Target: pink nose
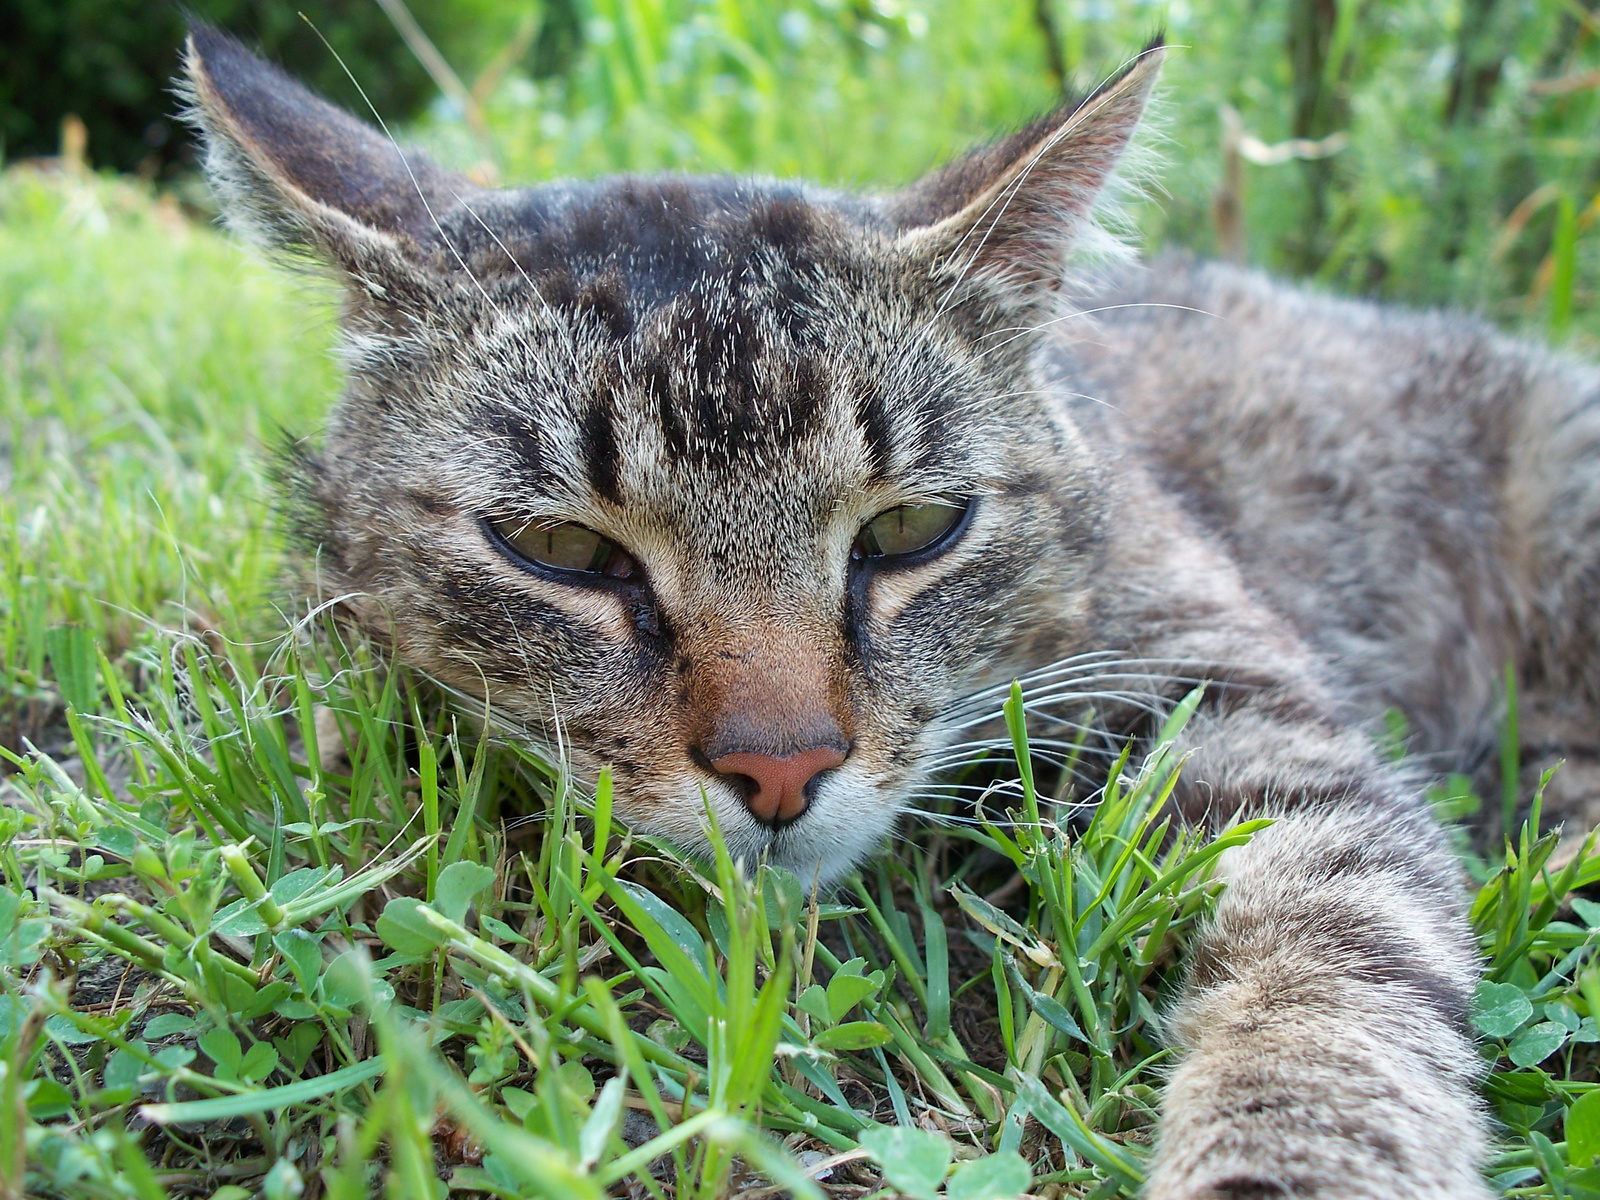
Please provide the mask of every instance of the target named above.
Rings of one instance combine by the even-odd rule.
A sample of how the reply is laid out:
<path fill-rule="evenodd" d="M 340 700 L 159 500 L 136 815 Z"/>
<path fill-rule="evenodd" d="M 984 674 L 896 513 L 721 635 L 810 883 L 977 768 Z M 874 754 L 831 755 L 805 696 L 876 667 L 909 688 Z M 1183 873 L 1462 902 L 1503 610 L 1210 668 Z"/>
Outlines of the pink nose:
<path fill-rule="evenodd" d="M 793 820 L 803 813 L 808 804 L 805 787 L 819 772 L 840 766 L 846 759 L 842 753 L 832 747 L 819 747 L 782 757 L 778 757 L 752 752 L 736 752 L 723 755 L 711 761 L 712 767 L 721 774 L 746 776 L 756 782 L 757 790 L 745 802 L 756 818 L 768 823 L 783 824 Z"/>

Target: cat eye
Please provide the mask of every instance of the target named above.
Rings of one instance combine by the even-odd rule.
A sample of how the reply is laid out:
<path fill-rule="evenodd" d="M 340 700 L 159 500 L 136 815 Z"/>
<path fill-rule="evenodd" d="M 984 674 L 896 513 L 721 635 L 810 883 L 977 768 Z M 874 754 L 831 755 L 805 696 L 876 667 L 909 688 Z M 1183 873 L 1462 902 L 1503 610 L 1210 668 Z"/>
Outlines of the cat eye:
<path fill-rule="evenodd" d="M 509 520 L 490 520 L 488 524 L 503 544 L 519 557 L 544 567 L 620 580 L 629 580 L 637 577 L 639 570 L 635 560 L 615 542 L 593 530 L 573 522 L 513 519 Z"/>
<path fill-rule="evenodd" d="M 881 513 L 865 524 L 856 539 L 852 554 L 861 559 L 888 559 L 910 555 L 936 547 L 954 533 L 969 510 L 970 502 L 953 500 L 899 506 Z"/>

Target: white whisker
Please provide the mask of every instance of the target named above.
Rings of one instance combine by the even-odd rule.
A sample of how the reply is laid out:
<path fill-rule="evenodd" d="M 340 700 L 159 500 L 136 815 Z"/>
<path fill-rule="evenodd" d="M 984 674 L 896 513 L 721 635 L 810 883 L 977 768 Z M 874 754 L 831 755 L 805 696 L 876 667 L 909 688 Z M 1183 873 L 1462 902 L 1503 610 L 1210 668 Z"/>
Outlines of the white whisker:
<path fill-rule="evenodd" d="M 978 355 L 979 359 L 999 350 L 1019 339 L 1063 322 L 1110 311 L 1138 308 L 1154 308 L 1179 310 L 1224 320 L 1220 314 L 1183 304 L 1147 301 L 1121 303 L 1071 311 L 1030 326 L 1017 326 L 991 331 L 986 337 L 1009 333 L 1013 335 L 992 346 L 986 348 Z"/>
<path fill-rule="evenodd" d="M 522 277 L 541 305 L 551 322 L 575 372 L 581 373 L 581 367 L 570 334 L 525 268 L 495 232 L 470 204 L 452 189 L 452 195 L 493 240 Z M 538 362 L 548 376 L 552 373 L 540 357 Z"/>
<path fill-rule="evenodd" d="M 497 316 L 505 316 L 447 234 L 422 189 L 409 160 L 361 85 L 338 52 L 311 20 L 302 13 L 301 16 L 334 58 L 365 104 L 382 132 L 396 152 L 418 197 L 440 237 L 455 259 Z"/>

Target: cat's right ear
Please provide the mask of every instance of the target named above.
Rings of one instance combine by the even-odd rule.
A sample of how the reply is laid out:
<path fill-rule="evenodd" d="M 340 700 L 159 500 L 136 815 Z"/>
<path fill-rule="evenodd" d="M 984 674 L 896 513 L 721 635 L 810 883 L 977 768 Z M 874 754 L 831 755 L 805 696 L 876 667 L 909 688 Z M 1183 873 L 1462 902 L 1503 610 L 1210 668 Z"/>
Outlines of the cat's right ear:
<path fill-rule="evenodd" d="M 419 155 L 404 153 L 384 135 L 320 98 L 278 69 L 257 58 L 226 33 L 197 22 L 190 29 L 184 61 L 189 115 L 201 132 L 205 149 L 205 168 L 230 227 L 267 248 L 308 251 L 346 269 L 353 283 L 381 296 L 397 274 L 416 276 L 447 247 L 436 216 L 454 209 L 471 187 Z"/>

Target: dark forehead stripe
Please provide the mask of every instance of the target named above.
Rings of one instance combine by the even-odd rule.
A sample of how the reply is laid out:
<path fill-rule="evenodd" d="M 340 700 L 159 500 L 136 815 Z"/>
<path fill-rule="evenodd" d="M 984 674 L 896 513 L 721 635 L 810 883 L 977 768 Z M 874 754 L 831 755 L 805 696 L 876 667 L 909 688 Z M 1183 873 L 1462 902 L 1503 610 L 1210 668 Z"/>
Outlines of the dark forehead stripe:
<path fill-rule="evenodd" d="M 679 299 L 629 369 L 642 382 L 669 452 L 675 460 L 715 465 L 792 449 L 818 426 L 826 407 L 832 383 L 822 358 L 798 344 L 775 322 L 764 292 L 707 286 Z"/>
<path fill-rule="evenodd" d="M 570 314 L 578 324 L 592 323 L 613 341 L 624 339 L 633 331 L 634 321 L 628 284 L 614 262 L 606 265 L 584 278 L 565 268 L 546 273 L 537 280 L 541 303 Z"/>
<path fill-rule="evenodd" d="M 570 181 L 499 194 L 485 220 L 497 230 L 495 237 L 468 216 L 459 216 L 450 236 L 484 270 L 500 276 L 527 274 L 553 304 L 570 300 L 599 277 L 610 276 L 601 292 L 587 298 L 591 307 L 617 296 L 626 297 L 634 318 L 710 278 L 737 278 L 759 260 L 780 262 L 805 274 L 832 246 L 826 223 L 841 220 L 839 213 L 825 219 L 802 195 L 797 185 L 711 177 L 620 177 L 588 182 Z"/>
<path fill-rule="evenodd" d="M 524 483 L 535 488 L 543 487 L 548 480 L 548 469 L 545 463 L 538 429 L 533 417 L 509 413 L 499 407 L 480 413 L 478 426 L 485 431 L 486 440 L 498 443 L 502 451 L 522 477 Z"/>
<path fill-rule="evenodd" d="M 929 373 L 920 379 L 916 388 L 901 404 L 901 450 L 908 457 L 910 469 L 914 471 L 928 470 L 946 456 L 955 426 L 961 423 L 957 413 L 951 409 L 950 397 L 966 393 L 953 376 L 943 374 L 930 364 Z"/>
<path fill-rule="evenodd" d="M 892 457 L 893 431 L 891 420 L 881 391 L 870 380 L 858 379 L 855 384 L 855 420 L 864 440 L 868 454 L 872 481 L 882 480 L 888 472 Z"/>
<path fill-rule="evenodd" d="M 487 222 L 496 228 L 498 240 L 469 217 L 460 217 L 460 231 L 452 230 L 452 240 L 471 248 L 500 273 L 533 276 L 543 288 L 548 279 L 555 287 L 563 276 L 578 281 L 613 267 L 624 271 L 624 282 L 647 303 L 658 303 L 704 269 L 703 226 L 708 219 L 737 205 L 738 184 L 732 179 L 643 179 L 627 176 L 595 181 L 568 181 L 497 194 Z M 505 260 L 508 250 L 515 262 Z"/>
<path fill-rule="evenodd" d="M 623 389 L 643 393 L 672 460 L 731 461 L 769 449 L 786 450 L 816 427 L 827 404 L 830 382 L 814 326 L 816 283 L 844 266 L 835 229 L 841 217 L 821 214 L 793 185 L 766 185 L 722 179 L 623 179 L 563 184 L 521 192 L 497 217 L 517 232 L 506 242 L 539 291 L 539 300 L 614 346 L 578 415 L 579 456 L 589 483 L 598 494 L 615 501 L 619 492 L 617 424 Z"/>
<path fill-rule="evenodd" d="M 642 365 L 642 377 L 670 456 L 675 461 L 682 461 L 689 456 L 689 428 L 674 392 L 674 387 L 667 363 L 659 356 Z"/>
<path fill-rule="evenodd" d="M 607 389 L 594 397 L 580 427 L 579 453 L 588 482 L 596 494 L 614 503 L 620 502 L 618 447 L 615 432 L 615 393 Z"/>
<path fill-rule="evenodd" d="M 805 257 L 812 253 L 819 234 L 818 221 L 814 210 L 797 193 L 781 193 L 752 206 L 749 219 L 750 235 L 783 253 Z"/>
<path fill-rule="evenodd" d="M 841 282 L 854 282 L 851 296 L 870 294 L 882 281 L 862 279 L 857 241 L 844 227 L 869 220 L 865 215 L 812 205 L 796 186 L 721 179 L 622 178 L 538 187 L 508 198 L 495 223 L 513 231 L 504 239 L 549 306 L 580 327 L 585 345 L 600 337 L 595 373 L 574 408 L 575 452 L 583 477 L 597 495 L 620 503 L 619 439 L 630 397 L 659 429 L 669 461 L 731 466 L 746 458 L 770 463 L 805 439 L 824 421 L 836 390 L 848 421 L 852 406 L 876 477 L 884 477 L 906 448 L 895 446 L 909 417 L 896 414 L 886 373 L 863 365 L 836 366 L 841 328 L 860 334 L 839 309 Z M 539 447 L 533 441 L 523 458 L 531 469 Z"/>

